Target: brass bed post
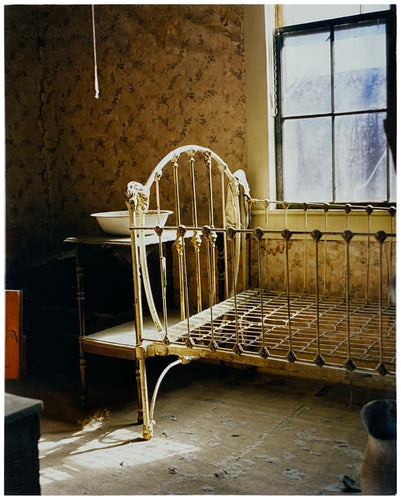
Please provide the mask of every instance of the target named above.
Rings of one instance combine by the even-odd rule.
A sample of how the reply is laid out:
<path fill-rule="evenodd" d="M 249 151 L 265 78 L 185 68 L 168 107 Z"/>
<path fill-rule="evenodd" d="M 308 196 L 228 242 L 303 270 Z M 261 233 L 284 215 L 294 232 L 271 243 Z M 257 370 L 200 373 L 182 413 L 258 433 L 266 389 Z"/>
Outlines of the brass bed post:
<path fill-rule="evenodd" d="M 149 192 L 140 183 L 134 182 L 130 182 L 127 187 L 126 202 L 129 214 L 131 245 L 132 271 L 133 276 L 135 325 L 136 341 L 135 347 L 136 359 L 136 370 L 138 397 L 138 423 L 142 423 L 143 427 L 143 438 L 147 440 L 152 437 L 153 425 L 149 415 L 149 405 L 147 385 L 146 364 L 146 354 L 145 349 L 142 344 L 143 319 L 141 289 L 140 272 L 140 264 L 138 250 L 139 240 L 136 227 L 136 209 L 140 208 L 141 211 L 146 211 L 149 203 Z"/>
<path fill-rule="evenodd" d="M 140 269 L 139 250 L 139 238 L 137 226 L 137 215 L 136 211 L 139 209 L 143 212 L 147 210 L 149 202 L 149 195 L 141 184 L 135 181 L 128 183 L 126 197 L 126 204 L 128 209 L 130 229 L 131 247 L 132 268 L 134 295 L 134 307 L 135 319 L 136 341 L 137 346 L 142 344 L 142 334 L 143 330 L 142 317 L 142 303 L 140 277 L 141 273 Z"/>
<path fill-rule="evenodd" d="M 131 229 L 131 250 L 133 277 L 134 293 L 134 315 L 136 339 L 136 375 L 137 385 L 138 407 L 138 423 L 143 423 L 143 437 L 149 440 L 148 433 L 148 406 L 147 401 L 148 397 L 147 393 L 145 357 L 143 355 L 142 341 L 143 323 L 140 278 L 140 272 L 138 251 L 136 229 Z M 130 228 L 135 227 L 135 215 L 132 209 L 129 210 L 130 224 Z"/>
<path fill-rule="evenodd" d="M 150 279 L 148 270 L 144 229 L 135 232 L 135 236 L 133 242 L 135 242 L 138 263 L 138 267 L 141 271 L 141 277 L 150 313 L 156 327 L 160 333 L 163 329 L 154 301 L 150 283 Z M 149 207 L 150 191 L 150 185 L 144 185 L 135 181 L 131 181 L 127 187 L 128 210 L 132 212 L 132 217 L 130 220 L 131 227 L 143 227 L 145 220 L 145 212 L 147 212 Z M 160 222 L 160 211 L 158 218 Z M 159 176 L 158 171 L 155 176 Z"/>
<path fill-rule="evenodd" d="M 136 346 L 137 372 L 139 376 L 139 380 L 140 392 L 138 395 L 138 400 L 140 395 L 142 409 L 142 434 L 144 439 L 147 440 L 151 439 L 153 435 L 153 421 L 150 416 L 150 411 L 148 391 L 147 383 L 146 364 L 146 352 L 144 346 Z M 138 423 L 141 423 L 141 422 L 138 418 Z"/>

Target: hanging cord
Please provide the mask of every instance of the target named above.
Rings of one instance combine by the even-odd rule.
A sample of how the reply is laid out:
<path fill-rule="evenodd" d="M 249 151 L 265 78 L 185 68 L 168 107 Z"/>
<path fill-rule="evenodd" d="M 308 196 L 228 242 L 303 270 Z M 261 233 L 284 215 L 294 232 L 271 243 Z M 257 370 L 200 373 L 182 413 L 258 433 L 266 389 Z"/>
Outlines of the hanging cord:
<path fill-rule="evenodd" d="M 99 97 L 99 86 L 98 82 L 97 65 L 96 41 L 95 21 L 94 6 L 95 5 L 92 5 L 92 22 L 93 42 L 94 62 L 94 68 L 95 88 L 95 98 L 98 99 Z"/>

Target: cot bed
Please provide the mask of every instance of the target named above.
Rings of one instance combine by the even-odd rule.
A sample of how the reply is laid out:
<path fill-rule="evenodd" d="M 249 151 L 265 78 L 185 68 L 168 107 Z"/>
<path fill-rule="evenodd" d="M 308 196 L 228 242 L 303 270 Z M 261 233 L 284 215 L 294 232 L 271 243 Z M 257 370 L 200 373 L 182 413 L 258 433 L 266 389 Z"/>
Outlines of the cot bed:
<path fill-rule="evenodd" d="M 233 173 L 219 156 L 207 148 L 191 145 L 175 149 L 156 166 L 145 184 L 132 181 L 127 185 L 126 202 L 130 219 L 132 270 L 134 294 L 134 323 L 95 334 L 81 337 L 81 353 L 94 352 L 135 359 L 137 364 L 139 419 L 143 425 L 143 437 L 148 440 L 152 437 L 155 402 L 162 379 L 172 366 L 200 358 L 205 358 L 266 368 L 277 366 L 296 366 L 299 372 L 307 369 L 336 371 L 350 379 L 354 376 L 381 377 L 389 382 L 395 380 L 395 308 L 391 285 L 395 274 L 395 206 L 382 206 L 260 200 L 252 198 L 245 174 L 241 169 Z M 173 356 L 177 357 L 161 374 L 150 399 L 148 393 L 145 359 L 152 356 Z M 151 231 L 156 241 L 161 276 L 159 286 L 151 286 L 146 256 L 146 237 Z M 172 210 L 166 226 L 145 227 L 144 214 L 149 210 Z M 166 275 L 165 232 L 176 235 L 170 264 L 174 281 L 172 290 L 167 287 Z M 150 312 L 150 319 L 143 316 L 144 297 Z"/>

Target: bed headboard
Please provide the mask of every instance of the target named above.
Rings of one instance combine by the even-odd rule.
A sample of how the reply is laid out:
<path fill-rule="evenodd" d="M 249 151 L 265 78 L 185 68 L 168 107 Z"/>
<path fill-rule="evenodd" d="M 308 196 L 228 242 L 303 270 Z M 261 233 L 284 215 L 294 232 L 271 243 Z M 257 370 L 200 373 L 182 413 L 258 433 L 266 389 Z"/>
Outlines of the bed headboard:
<path fill-rule="evenodd" d="M 210 149 L 196 145 L 187 145 L 176 149 L 167 154 L 155 167 L 143 185 L 135 181 L 130 182 L 127 187 L 127 206 L 132 218 L 131 227 L 143 226 L 143 214 L 150 210 L 162 211 L 169 210 L 173 212 L 169 217 L 166 226 L 155 230 L 160 236 L 163 231 L 173 230 L 177 233 L 173 249 L 173 271 L 176 287 L 175 292 L 179 297 L 182 319 L 216 303 L 232 294 L 240 273 L 244 269 L 241 279 L 243 287 L 247 286 L 246 266 L 241 266 L 241 260 L 246 254 L 240 250 L 245 247 L 245 239 L 239 234 L 234 236 L 232 229 L 236 231 L 249 226 L 249 213 L 250 194 L 245 172 L 240 169 L 233 173 L 222 159 Z M 156 324 L 159 330 L 163 329 L 162 321 L 158 320 L 152 300 L 152 295 L 143 240 L 143 231 L 134 232 L 138 239 L 137 251 L 141 269 L 136 278 L 142 279 L 149 305 Z M 163 257 L 160 263 L 161 268 L 166 265 Z"/>

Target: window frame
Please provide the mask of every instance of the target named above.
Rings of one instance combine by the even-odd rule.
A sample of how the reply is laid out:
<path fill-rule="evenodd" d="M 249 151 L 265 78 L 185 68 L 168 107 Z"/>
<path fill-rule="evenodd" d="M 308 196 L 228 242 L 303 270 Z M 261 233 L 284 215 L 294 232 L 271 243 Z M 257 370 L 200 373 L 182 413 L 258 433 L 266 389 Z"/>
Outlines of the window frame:
<path fill-rule="evenodd" d="M 386 107 L 369 111 L 375 113 L 384 112 L 388 115 L 386 119 L 387 143 L 387 202 L 357 202 L 362 205 L 389 206 L 395 204 L 390 200 L 390 154 L 392 154 L 393 162 L 396 169 L 396 40 L 396 6 L 391 4 L 390 9 L 349 16 L 293 25 L 275 27 L 273 43 L 275 69 L 274 82 L 274 91 L 276 106 L 276 115 L 274 121 L 275 149 L 275 166 L 276 194 L 277 200 L 283 200 L 284 186 L 282 137 L 283 131 L 283 123 L 288 117 L 282 117 L 281 94 L 281 56 L 284 37 L 289 34 L 305 34 L 330 30 L 331 37 L 331 51 L 333 46 L 333 35 L 334 29 L 345 27 L 355 27 L 362 26 L 376 20 L 386 24 L 386 60 L 387 74 Z M 333 122 L 334 116 L 364 114 L 368 111 L 361 111 L 338 113 L 331 109 L 330 113 L 323 113 L 316 116 L 330 116 Z M 331 174 L 334 179 L 334 143 L 332 139 L 333 162 L 332 160 Z M 333 182 L 331 203 L 334 201 L 335 189 Z M 333 73 L 331 69 L 331 87 L 333 91 Z M 302 115 L 302 117 L 315 116 L 316 115 Z"/>

